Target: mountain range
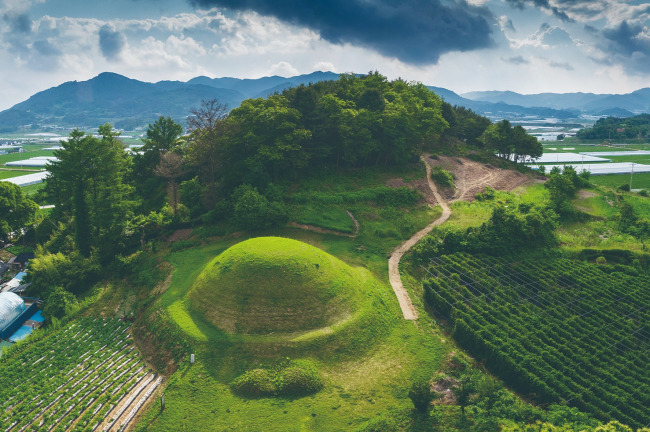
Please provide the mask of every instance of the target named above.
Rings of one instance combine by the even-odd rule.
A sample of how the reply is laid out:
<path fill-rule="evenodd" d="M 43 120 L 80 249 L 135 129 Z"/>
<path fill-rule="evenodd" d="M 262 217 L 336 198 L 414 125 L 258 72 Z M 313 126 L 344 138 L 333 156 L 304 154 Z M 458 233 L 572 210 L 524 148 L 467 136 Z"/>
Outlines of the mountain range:
<path fill-rule="evenodd" d="M 253 79 L 196 77 L 186 82 L 178 81 L 163 81 L 151 83 L 131 79 L 118 74 L 106 72 L 86 81 L 71 81 L 35 94 L 28 99 L 0 113 L 0 132 L 12 131 L 28 126 L 35 128 L 49 126 L 91 128 L 110 121 L 117 128 L 128 130 L 146 126 L 160 116 L 169 116 L 183 124 L 191 107 L 198 107 L 201 101 L 216 98 L 231 108 L 237 107 L 244 99 L 263 97 L 302 84 L 327 80 L 336 80 L 339 74 L 320 71 L 288 78 L 275 76 Z M 641 112 L 650 112 L 650 87 L 625 95 L 573 93 L 569 94 L 548 93 L 533 95 L 523 95 L 513 92 L 473 92 L 461 95 L 447 89 L 430 86 L 429 88 L 451 104 L 464 106 L 493 119 L 507 118 L 513 120 L 531 117 L 569 119 L 583 114 L 624 117 Z"/>

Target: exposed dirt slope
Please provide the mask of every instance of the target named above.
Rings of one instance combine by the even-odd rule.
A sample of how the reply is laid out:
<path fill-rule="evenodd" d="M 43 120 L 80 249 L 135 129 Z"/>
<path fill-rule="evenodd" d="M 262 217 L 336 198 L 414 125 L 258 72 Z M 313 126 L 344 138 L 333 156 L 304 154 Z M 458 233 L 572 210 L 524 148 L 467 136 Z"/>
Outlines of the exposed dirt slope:
<path fill-rule="evenodd" d="M 451 196 L 445 197 L 452 201 L 473 201 L 476 194 L 484 191 L 485 187 L 490 187 L 494 189 L 509 191 L 531 180 L 530 176 L 511 170 L 507 170 L 488 165 L 465 158 L 443 156 L 439 156 L 438 159 L 427 158 L 427 162 L 432 166 L 440 166 L 446 170 L 451 172 L 455 177 L 456 192 Z"/>

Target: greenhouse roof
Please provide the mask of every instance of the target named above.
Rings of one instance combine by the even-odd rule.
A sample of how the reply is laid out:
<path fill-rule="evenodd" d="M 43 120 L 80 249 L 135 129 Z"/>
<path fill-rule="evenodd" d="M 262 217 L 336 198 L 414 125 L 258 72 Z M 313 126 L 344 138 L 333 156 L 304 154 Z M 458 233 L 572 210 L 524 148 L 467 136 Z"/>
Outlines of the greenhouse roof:
<path fill-rule="evenodd" d="M 25 303 L 22 298 L 15 294 L 10 292 L 0 293 L 0 330 L 4 329 L 26 309 Z"/>

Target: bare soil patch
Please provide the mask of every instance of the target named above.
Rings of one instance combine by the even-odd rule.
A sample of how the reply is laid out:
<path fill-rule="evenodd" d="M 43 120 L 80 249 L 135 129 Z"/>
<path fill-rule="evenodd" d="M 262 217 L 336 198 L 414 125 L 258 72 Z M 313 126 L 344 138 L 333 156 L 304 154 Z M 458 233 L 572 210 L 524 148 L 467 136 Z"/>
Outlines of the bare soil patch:
<path fill-rule="evenodd" d="M 177 230 L 168 238 L 168 242 L 173 243 L 173 242 L 187 239 L 191 236 L 192 230 L 191 228 L 187 229 L 181 229 Z"/>
<path fill-rule="evenodd" d="M 588 190 L 582 189 L 578 191 L 578 195 L 577 193 L 579 199 L 583 199 L 597 196 L 598 195 L 596 192 Z"/>
<path fill-rule="evenodd" d="M 406 187 L 415 188 L 423 196 L 422 203 L 428 205 L 432 207 L 436 206 L 438 203 L 428 184 L 427 179 L 417 179 L 409 182 L 405 182 L 402 178 L 396 178 L 390 179 L 385 183 L 386 186 L 395 188 L 402 187 Z"/>
<path fill-rule="evenodd" d="M 427 162 L 432 166 L 440 166 L 454 175 L 455 179 L 456 190 L 452 197 L 448 197 L 453 201 L 473 201 L 476 194 L 484 191 L 485 187 L 489 187 L 499 190 L 509 191 L 521 185 L 530 181 L 531 177 L 513 170 L 507 170 L 478 162 L 465 158 L 442 156 L 438 156 L 438 159 L 427 158 Z M 451 190 L 445 192 L 450 195 Z"/>

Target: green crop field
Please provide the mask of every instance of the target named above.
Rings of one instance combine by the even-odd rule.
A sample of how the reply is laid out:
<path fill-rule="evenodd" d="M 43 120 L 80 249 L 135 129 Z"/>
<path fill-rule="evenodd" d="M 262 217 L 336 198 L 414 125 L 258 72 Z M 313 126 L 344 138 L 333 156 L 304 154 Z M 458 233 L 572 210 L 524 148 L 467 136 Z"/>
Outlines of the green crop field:
<path fill-rule="evenodd" d="M 633 268 L 604 267 L 570 259 L 508 260 L 457 254 L 431 259 L 424 282 L 427 300 L 436 311 L 450 321 L 454 336 L 459 343 L 514 388 L 541 402 L 565 402 L 602 419 L 616 419 L 638 429 L 650 423 L 650 371 L 646 362 L 650 346 L 648 275 Z"/>
<path fill-rule="evenodd" d="M 36 171 L 26 170 L 22 170 L 4 169 L 0 169 L 0 180 L 3 180 L 15 177 L 34 173 Z"/>
<path fill-rule="evenodd" d="M 127 324 L 116 319 L 109 320 L 82 318 L 65 327 L 47 335 L 41 340 L 12 349 L 8 355 L 3 356 L 0 371 L 3 385 L 0 389 L 0 428 L 10 431 L 91 431 L 104 422 L 108 414 L 116 421 L 121 418 L 120 408 L 126 408 L 124 400 L 126 395 L 151 380 L 151 375 L 131 343 Z"/>
<path fill-rule="evenodd" d="M 623 185 L 630 185 L 631 176 L 632 178 L 632 189 L 650 189 L 650 173 L 636 173 L 632 176 L 629 174 L 616 174 L 592 176 L 589 181 L 597 185 L 605 186 L 617 188 Z"/>
<path fill-rule="evenodd" d="M 53 156 L 53 151 L 44 151 L 39 149 L 37 150 L 28 150 L 27 148 L 25 152 L 5 154 L 0 155 L 0 166 L 2 166 L 7 162 L 17 161 L 22 160 L 28 159 L 33 157 L 46 156 Z"/>

